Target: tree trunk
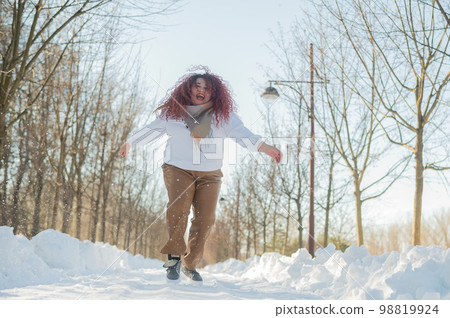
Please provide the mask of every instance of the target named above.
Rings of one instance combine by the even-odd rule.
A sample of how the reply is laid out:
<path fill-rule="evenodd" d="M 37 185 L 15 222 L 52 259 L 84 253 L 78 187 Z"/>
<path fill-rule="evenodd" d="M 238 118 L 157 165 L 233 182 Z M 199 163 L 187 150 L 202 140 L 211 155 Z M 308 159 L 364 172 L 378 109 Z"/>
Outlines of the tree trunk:
<path fill-rule="evenodd" d="M 76 175 L 76 158 L 72 153 L 72 157 L 70 171 L 67 180 L 63 179 L 63 190 L 64 188 L 63 197 L 63 202 L 64 210 L 62 224 L 62 233 L 68 233 L 70 226 L 71 219 L 73 211 L 74 196 L 74 192 Z M 74 143 L 77 143 L 76 139 Z"/>
<path fill-rule="evenodd" d="M 106 230 L 106 216 L 107 202 L 108 197 L 109 187 L 108 187 L 104 185 L 103 188 L 103 200 L 101 218 L 101 224 L 102 228 L 101 232 L 100 239 L 102 242 L 105 242 Z"/>
<path fill-rule="evenodd" d="M 22 215 L 21 210 L 19 207 L 19 202 L 20 190 L 23 179 L 26 169 L 27 160 L 25 159 L 26 160 L 22 161 L 18 169 L 16 184 L 14 188 L 13 197 L 13 204 L 11 212 L 12 216 L 12 225 L 14 234 L 18 234 L 17 233 L 19 229 L 19 226 L 22 220 L 21 219 Z"/>
<path fill-rule="evenodd" d="M 14 61 L 18 58 L 19 45 L 22 29 L 22 18 L 25 4 L 24 0 L 23 2 L 15 3 L 11 28 L 12 33 L 11 36 L 11 42 L 6 54 L 2 58 L 2 72 L 0 72 L 0 84 L 1 82 L 0 96 L 0 158 L 6 158 L 5 153 L 10 152 L 6 149 L 7 136 L 8 138 L 7 124 L 6 120 L 12 98 L 10 95 L 10 88 L 13 81 L 13 73 L 12 71 L 16 65 Z M 0 170 L 2 167 L 3 161 L 0 160 Z"/>
<path fill-rule="evenodd" d="M 115 245 L 118 245 L 119 243 L 120 230 L 122 225 L 122 221 L 123 201 L 123 195 L 125 183 L 125 180 L 123 180 L 120 186 L 120 192 L 118 208 L 118 217 L 116 225 L 116 230 L 114 242 Z"/>
<path fill-rule="evenodd" d="M 257 251 L 258 245 L 258 237 L 257 226 L 256 217 L 253 213 L 252 217 L 252 221 L 253 239 L 253 243 L 254 253 L 256 256 L 258 249 Z"/>
<path fill-rule="evenodd" d="M 66 139 L 62 136 L 60 139 L 60 156 L 58 161 L 56 181 L 55 188 L 55 192 L 52 212 L 51 227 L 52 229 L 56 229 L 56 221 L 59 207 L 60 191 L 60 187 L 63 186 L 63 170 L 64 166 L 65 156 Z"/>
<path fill-rule="evenodd" d="M 141 224 L 141 220 L 140 213 L 139 211 L 136 211 L 135 224 L 134 229 L 135 229 L 134 233 L 133 250 L 133 254 L 136 254 L 137 252 L 137 241 L 139 230 L 139 224 Z"/>
<path fill-rule="evenodd" d="M 362 220 L 362 207 L 361 192 L 360 187 L 359 176 L 356 170 L 353 174 L 355 191 L 354 194 L 355 198 L 356 210 L 356 221 L 357 241 L 357 245 L 360 246 L 364 245 L 363 233 Z"/>
<path fill-rule="evenodd" d="M 28 135 L 21 135 L 21 139 L 19 147 L 19 156 L 20 164 L 18 168 L 17 175 L 16 184 L 14 188 L 13 197 L 13 202 L 12 209 L 9 211 L 12 215 L 12 225 L 14 234 L 18 234 L 17 233 L 22 222 L 22 212 L 19 207 L 20 195 L 20 191 L 24 175 L 26 171 L 29 158 L 28 146 L 27 141 Z"/>
<path fill-rule="evenodd" d="M 90 240 L 93 242 L 97 241 L 96 240 L 97 229 L 99 218 L 99 206 L 101 194 L 101 184 L 102 180 L 101 180 L 97 190 L 96 197 L 93 208 L 92 215 L 92 226 L 90 236 Z"/>
<path fill-rule="evenodd" d="M 144 215 L 143 216 L 141 233 L 143 233 L 144 234 L 140 235 L 139 240 L 138 254 L 144 255 L 145 253 L 144 238 L 147 236 L 148 232 L 144 233 L 144 228 L 145 230 L 147 226 L 147 222 L 148 218 Z"/>
<path fill-rule="evenodd" d="M 59 188 L 58 181 L 55 184 L 55 192 L 52 212 L 51 219 L 51 223 L 50 227 L 53 229 L 56 229 L 56 220 L 59 203 Z M 58 176 L 57 179 L 58 180 Z"/>
<path fill-rule="evenodd" d="M 240 215 L 239 211 L 240 203 L 240 193 L 241 195 L 240 183 L 238 183 L 237 195 L 236 204 L 234 223 L 234 232 L 235 236 L 234 243 L 234 258 L 238 260 L 239 259 L 240 249 L 239 235 L 240 229 L 239 230 L 240 224 Z"/>
<path fill-rule="evenodd" d="M 113 165 L 111 161 L 110 160 L 107 164 L 106 171 L 106 177 L 103 183 L 103 197 L 102 214 L 102 218 L 101 225 L 102 223 L 101 241 L 105 243 L 106 227 L 106 212 L 108 203 L 109 193 L 111 182 L 111 178 Z M 113 156 L 113 154 L 110 155 Z"/>
<path fill-rule="evenodd" d="M 9 221 L 9 214 L 7 213 L 8 209 L 7 200 L 8 191 L 7 186 L 7 182 L 3 182 L 2 191 L 0 204 L 1 210 L 1 225 L 8 225 Z M 4 165 L 2 167 L 4 171 L 3 175 L 4 181 L 8 180 L 8 172 L 9 166 L 8 161 L 9 163 L 10 147 L 6 145 L 4 147 L 3 153 L 3 157 L 0 157 L 0 162 L 4 162 Z"/>
<path fill-rule="evenodd" d="M 41 203 L 43 188 L 44 175 L 43 168 L 43 160 L 41 161 L 40 159 L 40 163 L 37 168 L 37 182 L 36 180 L 37 191 L 35 199 L 35 206 L 33 216 L 33 224 L 32 229 L 31 236 L 34 236 L 38 234 L 40 230 L 40 219 L 41 207 Z"/>
<path fill-rule="evenodd" d="M 5 111 L 0 111 L 0 163 L 0 169 L 4 168 L 3 167 L 3 162 L 7 166 L 5 158 L 9 157 L 8 156 L 8 152 L 10 152 L 5 148 L 8 148 L 7 141 L 6 120 L 5 115 Z M 7 109 L 7 105 L 0 105 L 0 109 Z M 0 89 L 0 98 L 1 100 L 1 95 L 2 89 Z"/>
<path fill-rule="evenodd" d="M 289 234 L 290 216 L 290 208 L 291 204 L 290 200 L 288 200 L 288 204 L 287 211 L 288 212 L 286 220 L 286 228 L 283 243 L 282 251 L 282 255 L 284 255 L 286 254 L 286 250 Z"/>
<path fill-rule="evenodd" d="M 73 195 L 71 187 L 66 183 L 69 182 L 64 180 L 63 182 L 64 184 L 63 189 L 63 203 L 64 209 L 62 223 L 62 230 L 60 230 L 64 233 L 68 233 L 70 218 L 72 213 L 73 203 Z"/>
<path fill-rule="evenodd" d="M 76 237 L 81 240 L 81 231 L 82 203 L 82 183 L 81 179 L 82 179 L 81 173 L 81 169 L 80 169 L 76 172 L 77 176 L 77 180 L 76 199 Z"/>
<path fill-rule="evenodd" d="M 105 181 L 105 171 L 104 167 L 105 157 L 105 149 L 106 139 L 105 137 L 102 146 L 102 150 L 99 165 L 100 163 L 100 175 L 98 188 L 96 196 L 95 203 L 93 208 L 92 221 L 91 237 L 91 241 L 94 242 L 96 241 L 96 237 L 97 229 L 99 218 L 99 210 L 102 188 L 103 188 L 103 184 Z"/>
<path fill-rule="evenodd" d="M 250 257 L 251 239 L 252 220 L 251 203 L 251 196 L 250 194 L 247 198 L 247 205 L 246 209 L 247 213 L 247 227 L 246 246 L 246 254 L 245 259 L 247 259 Z"/>
<path fill-rule="evenodd" d="M 263 224 L 263 253 L 265 253 L 267 249 L 267 215 L 266 211 L 264 211 Z"/>
<path fill-rule="evenodd" d="M 273 214 L 273 224 L 272 228 L 273 232 L 272 245 L 272 251 L 275 252 L 276 250 L 276 218 L 277 214 L 276 212 L 278 207 L 276 203 L 275 208 Z"/>
<path fill-rule="evenodd" d="M 297 218 L 299 225 L 298 230 L 298 234 L 299 244 L 298 242 L 299 249 L 303 248 L 303 229 L 302 222 L 303 220 L 301 212 L 301 203 L 299 198 L 298 198 L 294 201 L 296 202 L 297 212 Z"/>
<path fill-rule="evenodd" d="M 133 218 L 131 214 L 129 214 L 128 218 L 127 229 L 126 234 L 124 238 L 124 244 L 123 249 L 127 250 L 129 247 L 130 242 L 131 240 L 132 224 Z"/>
<path fill-rule="evenodd" d="M 419 123 L 417 131 L 416 139 L 415 166 L 415 181 L 414 204 L 414 216 L 413 220 L 412 243 L 414 245 L 420 245 L 421 241 L 421 225 L 422 207 L 423 185 L 423 174 L 424 170 L 423 161 L 423 128 L 422 119 L 419 115 Z"/>
<path fill-rule="evenodd" d="M 329 221 L 329 217 L 331 206 L 331 197 L 333 178 L 333 172 L 334 164 L 333 157 L 331 157 L 330 160 L 330 164 L 329 175 L 328 184 L 327 195 L 325 211 L 325 218 L 324 239 L 324 246 L 325 248 L 328 244 Z"/>

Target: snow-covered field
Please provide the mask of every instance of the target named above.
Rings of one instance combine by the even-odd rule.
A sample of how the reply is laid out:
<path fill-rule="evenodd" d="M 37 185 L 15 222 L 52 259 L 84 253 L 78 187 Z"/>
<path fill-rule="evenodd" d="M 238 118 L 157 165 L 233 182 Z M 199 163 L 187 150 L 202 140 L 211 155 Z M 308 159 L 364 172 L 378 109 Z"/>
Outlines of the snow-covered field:
<path fill-rule="evenodd" d="M 0 299 L 171 299 L 184 300 L 191 299 L 214 300 L 234 299 L 333 300 L 351 299 L 368 300 L 392 299 L 397 300 L 432 299 L 450 300 L 450 252 L 440 247 L 410 247 L 402 253 L 394 252 L 378 256 L 370 255 L 364 247 L 351 246 L 344 254 L 331 245 L 316 252 L 316 258 L 312 259 L 306 250 L 301 250 L 288 257 L 273 253 L 251 258 L 244 262 L 231 259 L 225 262 L 208 266 L 199 270 L 205 281 L 201 284 L 191 282 L 184 276 L 177 282 L 167 282 L 161 261 L 132 255 L 108 244 L 101 243 L 83 242 L 54 230 L 46 230 L 29 240 L 21 235 L 14 235 L 11 227 L 0 227 Z"/>

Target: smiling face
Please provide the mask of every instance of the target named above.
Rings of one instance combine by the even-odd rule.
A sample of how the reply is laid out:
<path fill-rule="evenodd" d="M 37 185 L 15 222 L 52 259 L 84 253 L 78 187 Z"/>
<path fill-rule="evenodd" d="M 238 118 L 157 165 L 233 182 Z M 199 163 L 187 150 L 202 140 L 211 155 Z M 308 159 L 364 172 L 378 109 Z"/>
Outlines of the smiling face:
<path fill-rule="evenodd" d="M 191 101 L 193 105 L 198 105 L 206 103 L 211 100 L 212 94 L 211 90 L 211 86 L 205 79 L 200 77 L 195 82 L 192 86 L 190 91 L 190 95 Z"/>

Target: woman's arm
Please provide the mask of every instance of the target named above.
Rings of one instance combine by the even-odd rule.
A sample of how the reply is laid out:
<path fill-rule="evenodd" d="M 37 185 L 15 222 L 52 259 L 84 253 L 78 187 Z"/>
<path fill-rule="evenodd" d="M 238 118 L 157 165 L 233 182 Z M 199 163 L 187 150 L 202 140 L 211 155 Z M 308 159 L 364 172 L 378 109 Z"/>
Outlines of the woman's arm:
<path fill-rule="evenodd" d="M 227 136 L 231 138 L 235 138 L 237 143 L 251 151 L 257 151 L 262 152 L 273 158 L 278 164 L 282 158 L 282 154 L 280 150 L 273 146 L 267 144 L 262 140 L 261 136 L 256 135 L 251 132 L 243 123 L 236 114 L 231 113 L 230 120 L 228 126 L 227 132 Z"/>
<path fill-rule="evenodd" d="M 137 146 L 139 147 L 149 143 L 157 139 L 162 136 L 165 132 L 165 127 L 166 121 L 158 118 L 138 131 L 129 138 L 128 137 L 127 141 L 120 147 L 119 152 L 121 156 L 126 157 L 128 154 L 132 146 Z"/>
<path fill-rule="evenodd" d="M 282 152 L 277 148 L 273 146 L 269 145 L 264 142 L 262 142 L 258 148 L 258 152 L 262 152 L 271 157 L 278 163 L 280 163 L 282 158 Z"/>

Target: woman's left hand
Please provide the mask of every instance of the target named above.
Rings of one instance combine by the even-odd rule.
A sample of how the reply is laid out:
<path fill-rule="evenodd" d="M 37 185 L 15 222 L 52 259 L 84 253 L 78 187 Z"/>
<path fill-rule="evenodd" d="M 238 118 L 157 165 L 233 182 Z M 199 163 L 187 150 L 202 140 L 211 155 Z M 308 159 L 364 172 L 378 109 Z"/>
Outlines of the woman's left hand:
<path fill-rule="evenodd" d="M 263 142 L 259 148 L 258 149 L 259 152 L 262 152 L 271 157 L 278 163 L 280 163 L 283 155 L 281 151 L 277 148 L 273 146 L 267 144 Z"/>

